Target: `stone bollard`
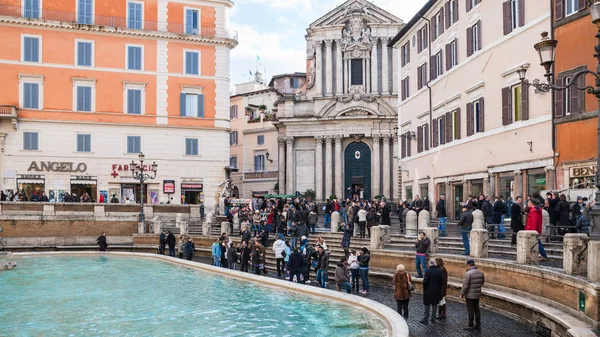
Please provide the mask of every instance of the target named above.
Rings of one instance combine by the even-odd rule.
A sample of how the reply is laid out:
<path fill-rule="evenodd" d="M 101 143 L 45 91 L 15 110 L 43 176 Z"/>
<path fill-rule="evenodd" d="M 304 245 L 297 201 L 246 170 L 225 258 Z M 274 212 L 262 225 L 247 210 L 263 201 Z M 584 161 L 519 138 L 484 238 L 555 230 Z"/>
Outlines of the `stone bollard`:
<path fill-rule="evenodd" d="M 587 273 L 589 281 L 594 282 L 600 282 L 600 241 L 588 241 L 587 268 Z"/>
<path fill-rule="evenodd" d="M 435 227 L 429 227 L 421 230 L 420 231 L 424 232 L 427 237 L 429 238 L 430 242 L 430 244 L 427 253 L 438 253 L 439 249 L 439 245 L 438 241 L 439 235 L 439 230 Z"/>
<path fill-rule="evenodd" d="M 429 227 L 430 225 L 431 216 L 428 210 L 423 210 L 419 212 L 418 217 L 418 229 L 421 230 L 422 230 Z"/>
<path fill-rule="evenodd" d="M 221 233 L 228 233 L 230 235 L 232 234 L 230 233 L 229 232 L 229 222 L 221 222 Z"/>
<path fill-rule="evenodd" d="M 161 221 L 158 220 L 158 217 L 154 217 L 150 222 L 151 227 L 152 226 L 154 234 L 156 234 L 158 235 L 162 233 L 162 229 L 163 225 Z"/>
<path fill-rule="evenodd" d="M 569 233 L 564 235 L 563 248 L 563 269 L 565 273 L 571 275 L 575 274 L 582 275 L 586 273 L 588 265 L 586 260 L 587 256 L 587 244 L 590 238 L 585 234 L 573 234 Z"/>
<path fill-rule="evenodd" d="M 417 215 L 415 211 L 411 210 L 406 214 L 406 236 L 417 236 L 418 230 L 418 226 Z"/>
<path fill-rule="evenodd" d="M 536 262 L 538 254 L 539 249 L 537 245 L 536 246 L 538 233 L 539 232 L 530 230 L 520 230 L 517 235 L 517 264 L 527 264 Z M 536 245 L 533 250 L 531 248 Z"/>
<path fill-rule="evenodd" d="M 145 234 L 146 228 L 145 230 L 145 226 L 146 226 L 144 221 L 139 221 L 138 224 L 138 234 Z"/>
<path fill-rule="evenodd" d="M 46 216 L 54 216 L 55 214 L 55 208 L 54 204 L 44 204 L 43 207 L 43 215 Z"/>
<path fill-rule="evenodd" d="M 233 228 L 234 232 L 240 232 L 240 221 L 239 216 L 237 211 L 233 216 Z"/>
<path fill-rule="evenodd" d="M 210 224 L 213 224 L 214 222 L 214 217 L 213 213 L 207 213 L 206 218 L 206 222 Z"/>
<path fill-rule="evenodd" d="M 482 211 L 477 209 L 478 210 L 472 211 L 473 219 L 472 229 L 485 229 L 485 224 L 484 215 Z"/>
<path fill-rule="evenodd" d="M 94 216 L 98 217 L 102 217 L 105 216 L 105 205 L 103 204 L 97 204 L 99 205 L 94 205 Z"/>
<path fill-rule="evenodd" d="M 181 227 L 181 223 L 183 218 L 183 215 L 181 213 L 177 213 L 176 216 L 175 226 L 176 228 L 180 228 Z"/>
<path fill-rule="evenodd" d="M 488 231 L 485 229 L 472 229 L 470 232 L 470 256 L 474 258 L 488 258 Z M 483 214 L 480 210 L 479 212 Z"/>
<path fill-rule="evenodd" d="M 371 233 L 370 244 L 372 250 L 377 249 L 382 249 L 385 245 L 385 244 L 391 240 L 390 233 L 390 226 L 386 225 L 382 225 L 378 226 L 373 226 L 371 229 Z"/>
<path fill-rule="evenodd" d="M 190 218 L 198 219 L 201 217 L 200 210 L 201 205 L 190 205 Z"/>
<path fill-rule="evenodd" d="M 205 236 L 210 236 L 211 228 L 211 224 L 207 222 L 203 222 L 202 225 L 202 235 Z"/>
<path fill-rule="evenodd" d="M 183 235 L 188 235 L 189 233 L 189 222 L 184 220 L 185 221 L 181 221 L 180 226 L 180 234 Z"/>
<path fill-rule="evenodd" d="M 549 241 L 550 229 L 550 218 L 549 214 L 546 210 L 542 209 L 542 235 L 546 235 L 544 237 L 544 241 L 547 242 Z M 524 224 L 526 223 L 525 221 Z"/>
<path fill-rule="evenodd" d="M 340 213 L 336 211 L 334 211 L 331 216 L 331 233 L 335 233 L 339 232 L 340 222 Z"/>

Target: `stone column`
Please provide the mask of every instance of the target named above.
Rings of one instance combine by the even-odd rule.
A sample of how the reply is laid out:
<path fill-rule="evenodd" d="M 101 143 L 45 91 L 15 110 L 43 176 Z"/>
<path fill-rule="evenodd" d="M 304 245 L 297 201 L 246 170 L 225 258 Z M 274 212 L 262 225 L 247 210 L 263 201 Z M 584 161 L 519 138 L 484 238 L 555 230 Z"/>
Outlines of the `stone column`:
<path fill-rule="evenodd" d="M 315 89 L 317 97 L 321 97 L 323 94 L 322 83 L 323 85 L 323 71 L 324 65 L 322 51 L 322 41 L 315 41 L 316 55 L 316 68 Z"/>
<path fill-rule="evenodd" d="M 376 95 L 379 91 L 378 82 L 378 38 L 374 38 L 373 41 L 374 45 L 371 54 L 371 88 L 370 92 Z"/>
<path fill-rule="evenodd" d="M 364 66 L 365 72 L 364 70 L 366 80 L 365 85 L 365 92 L 368 93 L 371 86 L 371 74 L 370 76 L 371 67 L 370 63 L 371 63 L 369 59 L 365 59 L 364 64 L 366 65 Z"/>
<path fill-rule="evenodd" d="M 371 199 L 380 194 L 381 189 L 380 188 L 380 171 L 381 167 L 380 162 L 380 141 L 381 135 L 373 135 L 373 151 L 372 156 L 373 160 L 372 173 L 372 192 Z"/>
<path fill-rule="evenodd" d="M 485 229 L 472 229 L 470 232 L 470 256 L 476 258 L 488 258 L 488 231 Z"/>
<path fill-rule="evenodd" d="M 537 245 L 532 251 L 532 247 L 536 244 L 538 235 L 537 231 L 527 230 L 520 230 L 517 235 L 517 264 L 523 264 L 534 263 L 537 259 L 539 249 Z"/>
<path fill-rule="evenodd" d="M 331 136 L 325 136 L 325 157 L 326 162 L 325 167 L 325 199 L 329 198 L 332 193 L 333 184 L 332 167 L 332 140 L 333 140 Z"/>
<path fill-rule="evenodd" d="M 387 199 L 391 198 L 391 185 L 390 187 L 391 182 L 390 175 L 391 171 L 390 166 L 390 138 L 388 135 L 384 135 L 382 140 L 383 142 L 383 184 L 382 189 L 383 187 L 383 193 Z"/>
<path fill-rule="evenodd" d="M 399 167 L 400 163 L 398 159 L 399 158 L 398 149 L 398 136 L 393 134 L 393 139 L 392 162 L 393 167 L 392 171 L 393 173 L 392 182 L 392 194 L 394 200 L 400 200 L 399 187 Z"/>
<path fill-rule="evenodd" d="M 382 39 L 382 94 L 386 95 L 390 93 L 389 84 L 389 66 L 388 57 L 389 49 L 387 46 L 390 40 L 390 38 L 386 37 Z"/>
<path fill-rule="evenodd" d="M 391 72 L 390 71 L 392 78 L 392 94 L 397 95 L 398 93 L 398 77 L 397 70 L 399 66 L 398 61 L 398 53 L 399 53 L 398 49 L 393 48 L 391 49 L 392 53 L 392 57 Z"/>
<path fill-rule="evenodd" d="M 349 88 L 351 83 L 350 74 L 350 59 L 346 59 L 348 60 L 344 60 L 345 65 L 346 69 L 345 72 L 346 76 L 345 80 L 346 86 L 344 92 L 346 95 L 349 91 Z"/>
<path fill-rule="evenodd" d="M 295 193 L 294 174 L 295 176 L 294 159 L 293 147 L 294 141 L 294 137 L 286 137 L 286 143 L 287 147 L 286 154 L 286 194 L 290 194 Z"/>
<path fill-rule="evenodd" d="M 342 52 L 342 44 L 341 40 L 337 40 L 336 43 L 336 89 L 335 91 L 336 95 L 342 95 L 343 91 L 343 61 L 344 63 Z"/>
<path fill-rule="evenodd" d="M 285 145 L 286 141 L 285 137 L 278 137 L 278 150 L 279 154 L 278 161 L 278 174 L 279 194 L 283 194 L 287 192 L 285 188 L 286 184 L 285 180 L 286 178 L 286 160 L 285 162 L 286 154 L 286 150 Z"/>
<path fill-rule="evenodd" d="M 335 193 L 338 198 L 344 200 L 343 175 L 343 170 L 342 168 L 343 164 L 342 141 L 342 135 L 336 135 L 335 138 Z"/>
<path fill-rule="evenodd" d="M 325 44 L 326 62 L 323 74 L 325 78 L 325 96 L 332 96 L 333 88 L 332 90 L 333 82 L 333 66 L 332 59 L 333 49 L 332 51 L 333 45 L 333 40 L 325 40 Z"/>
<path fill-rule="evenodd" d="M 587 269 L 587 261 L 585 261 L 587 257 L 587 246 L 589 239 L 586 233 L 578 234 L 573 234 L 569 233 L 564 235 L 563 254 L 563 269 L 565 273 L 570 275 L 577 274 L 581 275 L 586 273 Z"/>
<path fill-rule="evenodd" d="M 316 154 L 315 163 L 315 183 L 316 201 L 324 201 L 323 192 L 323 165 L 322 161 L 323 155 L 322 150 L 323 150 L 322 146 L 323 138 L 322 136 L 315 136 L 316 149 L 315 154 Z"/>

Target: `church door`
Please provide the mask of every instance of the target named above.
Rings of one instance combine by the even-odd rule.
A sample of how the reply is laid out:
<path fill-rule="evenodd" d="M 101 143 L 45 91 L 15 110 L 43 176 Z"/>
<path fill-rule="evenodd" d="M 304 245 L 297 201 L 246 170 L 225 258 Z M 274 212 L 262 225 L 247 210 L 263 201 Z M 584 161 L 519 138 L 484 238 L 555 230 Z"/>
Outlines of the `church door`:
<path fill-rule="evenodd" d="M 345 197 L 353 198 L 360 197 L 361 192 L 362 190 L 362 198 L 366 200 L 371 198 L 371 150 L 364 142 L 353 142 L 345 149 Z"/>

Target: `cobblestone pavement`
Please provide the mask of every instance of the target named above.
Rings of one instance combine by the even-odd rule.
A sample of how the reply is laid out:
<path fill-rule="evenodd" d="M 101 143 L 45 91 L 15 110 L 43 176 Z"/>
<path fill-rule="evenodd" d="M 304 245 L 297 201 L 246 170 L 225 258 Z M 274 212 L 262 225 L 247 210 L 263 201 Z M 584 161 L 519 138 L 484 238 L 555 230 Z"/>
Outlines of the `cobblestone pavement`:
<path fill-rule="evenodd" d="M 471 332 L 462 329 L 468 324 L 466 305 L 462 302 L 447 301 L 447 319 L 426 325 L 419 323 L 423 315 L 422 295 L 418 294 L 414 294 L 409 304 L 409 316 L 408 323 L 411 337 L 521 337 L 536 336 L 526 325 L 501 315 L 488 310 L 482 309 L 482 332 L 475 331 Z M 372 286 L 370 293 L 367 297 L 384 304 L 396 310 L 396 303 L 393 297 L 393 289 Z M 210 264 L 210 259 L 203 257 L 195 257 L 194 261 Z M 277 278 L 276 274 L 269 273 L 267 276 Z M 335 286 L 328 284 L 329 289 L 335 290 Z M 316 286 L 315 282 L 311 283 Z M 311 273 L 313 277 L 315 273 Z"/>

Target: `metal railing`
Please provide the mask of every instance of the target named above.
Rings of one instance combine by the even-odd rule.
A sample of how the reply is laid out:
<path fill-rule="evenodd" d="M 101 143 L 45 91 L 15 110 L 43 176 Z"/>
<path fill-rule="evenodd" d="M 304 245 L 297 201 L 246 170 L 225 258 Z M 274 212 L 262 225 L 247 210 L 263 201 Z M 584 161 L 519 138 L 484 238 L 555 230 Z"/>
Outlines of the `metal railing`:
<path fill-rule="evenodd" d="M 120 16 L 105 16 L 101 15 L 85 16 L 78 16 L 76 12 L 70 12 L 41 9 L 35 11 L 27 10 L 23 7 L 6 5 L 0 5 L 0 16 L 16 17 L 23 18 L 30 20 L 42 20 L 63 22 L 75 24 L 95 26 L 103 26 L 116 28 L 147 31 L 166 32 L 183 35 L 201 36 L 202 37 L 231 39 L 237 41 L 237 32 L 233 32 L 223 29 L 217 29 L 213 27 L 192 27 L 182 24 L 152 21 L 132 21 Z"/>

